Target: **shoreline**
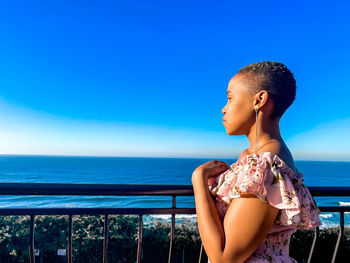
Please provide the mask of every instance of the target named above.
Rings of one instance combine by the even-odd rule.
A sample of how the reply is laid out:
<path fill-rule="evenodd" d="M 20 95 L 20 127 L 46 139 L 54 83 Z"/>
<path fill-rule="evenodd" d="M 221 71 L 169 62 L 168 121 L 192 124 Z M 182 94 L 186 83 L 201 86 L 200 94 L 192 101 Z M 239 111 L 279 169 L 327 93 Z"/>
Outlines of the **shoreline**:
<path fill-rule="evenodd" d="M 152 227 L 152 224 L 159 223 L 166 225 L 171 225 L 171 214 L 156 215 L 152 214 L 147 215 L 143 215 L 143 225 Z M 175 217 L 175 224 L 176 226 L 184 224 L 188 224 L 197 225 L 196 215 L 188 214 L 176 214 Z M 318 228 L 321 230 L 325 229 L 329 229 L 340 228 L 340 223 L 336 224 L 332 223 L 331 224 L 327 223 L 328 224 L 323 224 Z M 111 218 L 115 218 L 119 216 L 123 216 L 131 221 L 138 219 L 138 215 L 123 215 L 113 214 L 108 216 Z M 87 219 L 90 217 L 101 217 L 104 215 L 73 215 L 73 221 L 76 219 Z M 52 219 L 65 217 L 68 221 L 68 215 L 36 215 L 36 218 L 51 217 Z M 29 215 L 0 215 L 0 222 L 2 222 L 4 217 L 11 218 L 20 217 L 29 218 Z M 350 229 L 350 223 L 346 225 L 344 221 L 344 229 Z M 308 229 L 314 229 L 313 227 Z"/>

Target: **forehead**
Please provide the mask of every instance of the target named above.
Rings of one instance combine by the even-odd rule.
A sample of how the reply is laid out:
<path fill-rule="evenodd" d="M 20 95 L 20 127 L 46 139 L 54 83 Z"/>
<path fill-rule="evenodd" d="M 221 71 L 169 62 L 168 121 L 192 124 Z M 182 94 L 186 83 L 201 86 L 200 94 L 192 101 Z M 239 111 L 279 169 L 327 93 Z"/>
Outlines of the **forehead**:
<path fill-rule="evenodd" d="M 247 92 L 248 90 L 247 82 L 243 75 L 240 75 L 238 74 L 234 76 L 229 82 L 227 90 L 227 94 L 234 93 L 236 93 Z"/>

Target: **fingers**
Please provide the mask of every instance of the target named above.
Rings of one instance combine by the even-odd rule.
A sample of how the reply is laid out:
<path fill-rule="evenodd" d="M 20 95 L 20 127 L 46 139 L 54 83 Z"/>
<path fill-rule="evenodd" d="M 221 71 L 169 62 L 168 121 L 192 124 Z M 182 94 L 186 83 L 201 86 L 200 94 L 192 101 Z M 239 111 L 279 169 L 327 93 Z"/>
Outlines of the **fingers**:
<path fill-rule="evenodd" d="M 213 160 L 214 164 L 223 166 L 227 167 L 231 167 L 229 165 L 222 161 Z"/>
<path fill-rule="evenodd" d="M 227 170 L 232 168 L 229 166 L 228 166 L 224 165 L 226 166 L 222 165 L 220 166 L 216 166 L 219 167 L 221 169 L 226 171 Z"/>
<path fill-rule="evenodd" d="M 225 168 L 227 169 L 231 169 L 231 166 L 222 161 L 214 160 L 212 160 L 206 163 L 210 166 L 214 166 L 217 169 L 221 169 Z"/>

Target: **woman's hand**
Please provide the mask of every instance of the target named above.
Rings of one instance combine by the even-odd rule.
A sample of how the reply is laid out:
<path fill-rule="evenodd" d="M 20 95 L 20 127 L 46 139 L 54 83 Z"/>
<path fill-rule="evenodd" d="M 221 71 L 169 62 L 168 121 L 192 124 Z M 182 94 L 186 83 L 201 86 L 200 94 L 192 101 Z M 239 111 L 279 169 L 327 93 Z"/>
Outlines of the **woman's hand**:
<path fill-rule="evenodd" d="M 216 177 L 224 172 L 229 169 L 231 169 L 229 165 L 222 161 L 212 160 L 197 167 L 193 173 L 192 176 L 192 183 L 193 183 L 198 179 L 204 179 L 206 182 L 210 178 Z"/>

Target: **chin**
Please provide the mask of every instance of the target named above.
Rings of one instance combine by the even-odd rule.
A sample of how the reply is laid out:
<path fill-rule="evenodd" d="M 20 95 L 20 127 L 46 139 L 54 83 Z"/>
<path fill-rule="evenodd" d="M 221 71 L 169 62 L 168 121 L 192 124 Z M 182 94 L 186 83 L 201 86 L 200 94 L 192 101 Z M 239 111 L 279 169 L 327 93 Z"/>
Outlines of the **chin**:
<path fill-rule="evenodd" d="M 226 128 L 226 133 L 229 135 L 235 135 L 234 132 L 235 131 L 229 130 Z"/>
<path fill-rule="evenodd" d="M 226 133 L 229 135 L 238 135 L 236 136 L 241 135 L 245 135 L 243 133 L 235 130 L 230 130 L 226 128 Z"/>

